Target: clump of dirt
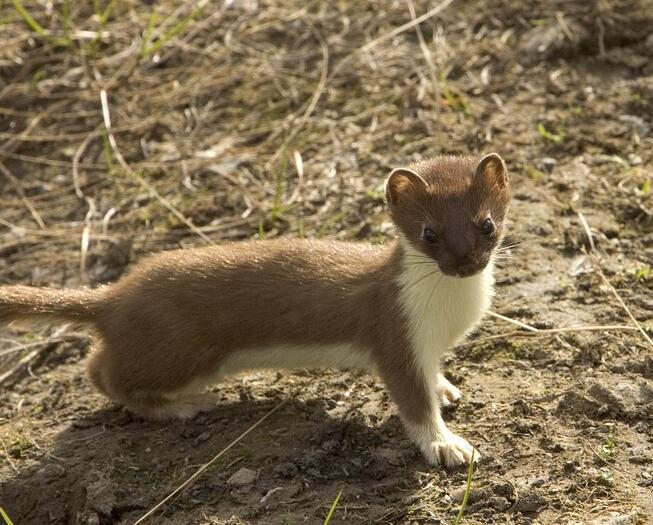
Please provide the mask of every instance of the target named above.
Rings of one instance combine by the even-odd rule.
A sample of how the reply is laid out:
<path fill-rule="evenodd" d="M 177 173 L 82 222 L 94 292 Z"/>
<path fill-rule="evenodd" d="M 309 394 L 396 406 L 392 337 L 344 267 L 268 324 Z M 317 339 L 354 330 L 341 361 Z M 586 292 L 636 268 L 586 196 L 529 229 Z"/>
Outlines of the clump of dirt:
<path fill-rule="evenodd" d="M 146 253 L 176 247 L 280 236 L 323 237 L 383 243 L 394 235 L 383 203 L 383 181 L 392 167 L 441 153 L 499 151 L 508 163 L 514 195 L 510 233 L 519 242 L 499 263 L 495 311 L 541 330 L 533 332 L 491 317 L 446 359 L 447 374 L 464 393 L 461 403 L 444 414 L 450 425 L 477 446 L 484 458 L 475 471 L 464 524 L 645 524 L 653 520 L 652 349 L 615 296 L 615 291 L 650 338 L 653 325 L 653 224 L 652 169 L 653 67 L 650 0 L 508 2 L 504 0 L 452 3 L 418 25 L 397 29 L 435 6 L 427 2 L 200 2 L 23 2 L 0 4 L 0 282 L 62 286 L 97 285 L 116 280 Z M 89 335 L 69 325 L 24 329 L 3 327 L 0 342 L 0 386 L 0 503 L 17 525 L 133 523 L 280 402 L 284 405 L 221 457 L 189 487 L 162 506 L 148 522 L 166 524 L 321 523 L 338 493 L 342 493 L 331 523 L 453 523 L 462 503 L 466 472 L 429 468 L 407 438 L 386 391 L 375 377 L 350 371 L 272 372 L 233 378 L 216 387 L 223 400 L 215 411 L 186 422 L 154 423 L 133 417 L 95 393 L 82 375 Z M 110 142 L 100 97 L 104 90 L 115 142 Z"/>

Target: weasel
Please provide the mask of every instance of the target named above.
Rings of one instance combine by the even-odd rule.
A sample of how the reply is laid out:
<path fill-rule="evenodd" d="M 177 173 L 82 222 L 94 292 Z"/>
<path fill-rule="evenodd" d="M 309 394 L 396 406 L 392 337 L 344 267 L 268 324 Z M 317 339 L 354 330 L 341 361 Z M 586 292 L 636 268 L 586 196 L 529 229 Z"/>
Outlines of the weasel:
<path fill-rule="evenodd" d="M 369 369 L 381 376 L 397 406 L 408 433 L 430 464 L 455 466 L 479 457 L 468 442 L 448 429 L 441 416 L 440 404 L 457 400 L 461 393 L 441 375 L 439 357 L 475 327 L 490 304 L 493 291 L 493 259 L 504 234 L 504 225 L 510 197 L 506 166 L 499 154 L 491 153 L 482 158 L 442 156 L 393 170 L 385 182 L 386 199 L 399 239 L 383 245 L 317 240 L 278 240 L 241 242 L 223 246 L 177 250 L 151 255 L 115 284 L 95 289 L 63 290 L 16 285 L 0 286 L 0 323 L 27 318 L 71 320 L 92 326 L 95 344 L 87 366 L 89 379 L 101 393 L 148 418 L 190 417 L 215 407 L 216 395 L 203 391 L 226 376 L 251 369 L 340 367 Z"/>

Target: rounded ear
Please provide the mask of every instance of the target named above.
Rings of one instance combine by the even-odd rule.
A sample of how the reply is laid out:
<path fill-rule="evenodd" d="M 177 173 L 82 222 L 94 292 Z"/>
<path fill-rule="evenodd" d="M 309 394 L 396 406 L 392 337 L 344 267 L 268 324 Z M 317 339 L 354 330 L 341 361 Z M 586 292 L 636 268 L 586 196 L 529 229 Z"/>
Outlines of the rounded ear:
<path fill-rule="evenodd" d="M 395 206 L 404 201 L 408 198 L 412 198 L 416 193 L 426 191 L 428 186 L 425 180 L 413 170 L 406 168 L 395 168 L 390 174 L 385 183 L 385 191 L 386 201 L 391 205 Z"/>
<path fill-rule="evenodd" d="M 481 159 L 476 169 L 476 177 L 480 177 L 487 183 L 491 185 L 496 185 L 500 187 L 508 187 L 508 182 L 507 169 L 504 161 L 498 154 L 493 152 L 486 155 Z"/>

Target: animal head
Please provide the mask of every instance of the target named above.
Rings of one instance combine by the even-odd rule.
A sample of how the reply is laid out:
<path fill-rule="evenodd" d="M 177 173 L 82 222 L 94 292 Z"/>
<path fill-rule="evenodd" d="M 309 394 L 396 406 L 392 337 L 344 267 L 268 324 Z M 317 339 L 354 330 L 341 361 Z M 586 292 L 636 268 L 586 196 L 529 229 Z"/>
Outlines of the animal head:
<path fill-rule="evenodd" d="M 387 180 L 385 191 L 392 218 L 398 229 L 403 240 L 421 256 L 434 261 L 443 273 L 451 276 L 466 277 L 479 273 L 487 266 L 500 244 L 504 234 L 504 224 L 510 200 L 510 192 L 505 163 L 497 153 L 489 153 L 479 160 L 471 157 L 442 156 L 393 170 Z"/>

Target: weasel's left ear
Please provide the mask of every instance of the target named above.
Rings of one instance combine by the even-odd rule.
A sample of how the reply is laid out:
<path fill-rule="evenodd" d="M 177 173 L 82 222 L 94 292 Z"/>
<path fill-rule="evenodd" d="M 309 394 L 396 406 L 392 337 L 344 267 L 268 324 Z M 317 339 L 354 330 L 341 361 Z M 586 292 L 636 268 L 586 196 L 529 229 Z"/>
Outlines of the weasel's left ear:
<path fill-rule="evenodd" d="M 508 185 L 507 169 L 504 160 L 496 153 L 489 153 L 481 159 L 476 169 L 476 177 L 481 179 L 486 183 L 491 186 L 495 185 L 502 188 L 506 188 Z"/>

